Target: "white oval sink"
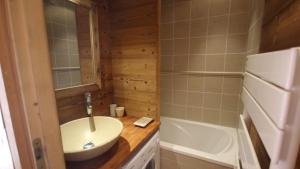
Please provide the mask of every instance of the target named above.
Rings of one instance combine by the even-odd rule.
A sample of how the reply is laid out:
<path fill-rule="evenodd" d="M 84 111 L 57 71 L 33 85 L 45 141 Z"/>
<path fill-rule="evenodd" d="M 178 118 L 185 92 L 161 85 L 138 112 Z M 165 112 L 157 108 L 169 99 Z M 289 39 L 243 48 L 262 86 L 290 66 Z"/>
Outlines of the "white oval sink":
<path fill-rule="evenodd" d="M 94 116 L 95 128 L 96 126 L 96 131 L 92 132 L 90 130 L 89 118 L 83 118 L 71 121 L 60 126 L 64 151 L 66 160 L 71 161 L 80 161 L 89 159 L 93 158 L 102 154 L 111 148 L 118 140 L 123 129 L 123 125 L 121 121 L 110 117 L 102 116 Z"/>

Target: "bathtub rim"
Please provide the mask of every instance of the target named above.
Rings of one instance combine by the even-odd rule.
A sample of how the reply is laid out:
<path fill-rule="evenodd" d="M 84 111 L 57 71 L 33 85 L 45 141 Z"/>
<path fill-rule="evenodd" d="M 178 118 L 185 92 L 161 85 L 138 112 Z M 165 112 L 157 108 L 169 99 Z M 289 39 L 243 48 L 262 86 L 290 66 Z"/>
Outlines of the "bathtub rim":
<path fill-rule="evenodd" d="M 203 125 L 215 128 L 223 129 L 232 130 L 236 130 L 236 128 L 235 128 L 224 126 L 213 124 L 208 123 L 204 122 L 194 121 L 185 119 L 181 119 L 172 117 L 162 116 L 161 114 L 160 119 L 170 119 L 172 120 L 184 122 L 192 124 Z"/>
<path fill-rule="evenodd" d="M 161 119 L 167 119 L 175 121 L 197 125 L 215 128 L 222 130 L 226 133 L 230 135 L 232 141 L 221 152 L 216 154 L 212 154 L 202 151 L 197 150 L 183 146 L 167 142 L 160 139 L 160 148 L 177 153 L 205 161 L 213 163 L 219 165 L 231 168 L 235 168 L 237 166 L 237 162 L 236 159 L 238 151 L 237 146 L 237 141 L 236 128 L 234 128 L 223 126 L 216 125 L 203 122 L 200 122 L 182 119 L 175 118 L 171 117 L 161 116 Z M 231 159 L 227 159 L 229 155 L 232 155 Z"/>
<path fill-rule="evenodd" d="M 160 141 L 160 148 L 177 153 L 183 155 L 190 157 L 191 157 L 208 162 L 223 166 L 231 168 L 233 168 L 237 165 L 231 163 L 227 163 L 222 161 L 216 160 L 214 156 L 208 153 L 203 152 L 199 151 L 189 148 L 183 146 L 177 145 L 162 141 Z M 187 153 L 187 151 L 190 151 L 194 153 Z M 201 152 L 201 155 L 199 155 L 199 152 Z M 204 156 L 206 157 L 203 157 Z"/>

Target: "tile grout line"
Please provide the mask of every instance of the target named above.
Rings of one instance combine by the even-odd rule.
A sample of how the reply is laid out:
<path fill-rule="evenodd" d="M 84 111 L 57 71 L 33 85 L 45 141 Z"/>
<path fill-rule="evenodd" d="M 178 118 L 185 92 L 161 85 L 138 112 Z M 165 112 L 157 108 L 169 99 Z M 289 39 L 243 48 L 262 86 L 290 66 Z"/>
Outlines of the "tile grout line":
<path fill-rule="evenodd" d="M 200 36 L 202 35 L 198 36 L 193 36 L 193 38 L 198 38 L 213 37 L 221 37 L 225 35 L 223 34 L 211 34 L 213 35 L 208 35 Z M 243 35 L 247 33 L 245 33 L 230 33 L 230 35 Z M 172 38 L 163 38 L 160 40 L 172 40 Z M 183 40 L 181 39 L 187 39 L 183 37 L 182 38 L 178 37 L 177 38 L 173 38 L 177 40 L 177 39 L 181 40 L 179 39 Z M 67 40 L 66 38 L 65 40 Z"/>
<path fill-rule="evenodd" d="M 175 7 L 174 0 L 171 1 L 172 11 L 171 21 L 172 27 L 172 32 L 171 36 L 172 42 L 172 58 L 171 56 L 172 71 L 173 73 L 174 72 L 175 66 L 175 57 L 174 52 L 175 48 L 174 33 L 175 27 L 174 23 L 175 19 Z M 172 72 L 171 76 L 172 83 L 171 90 L 171 114 L 174 114 L 174 104 L 175 86 L 174 75 Z"/>
<path fill-rule="evenodd" d="M 174 32 L 176 25 L 174 24 L 181 21 L 174 20 L 175 16 L 174 13 L 177 13 L 173 10 L 172 22 L 170 22 L 172 27 L 172 39 L 160 39 L 163 40 L 172 40 L 173 46 L 172 45 L 173 50 L 172 57 L 172 74 L 171 72 L 172 78 L 172 105 L 182 106 L 181 108 L 185 107 L 186 110 L 184 114 L 184 118 L 188 118 L 188 109 L 189 107 L 193 108 L 193 106 L 188 105 L 188 93 L 202 93 L 201 98 L 201 109 L 212 109 L 217 110 L 213 108 L 204 108 L 204 94 L 210 92 L 204 92 L 190 91 L 188 87 L 191 81 L 189 75 L 185 75 L 181 77 L 178 77 L 180 81 L 186 84 L 186 87 L 181 91 L 187 93 L 185 95 L 185 104 L 180 104 L 182 103 L 176 104 L 174 102 L 174 95 L 176 91 L 180 91 L 175 89 L 175 61 L 175 56 L 180 56 L 174 53 L 175 47 L 174 43 L 175 39 L 186 39 L 184 38 L 175 38 L 175 32 Z M 189 2 L 189 12 L 190 16 L 188 19 L 183 21 L 188 21 L 188 34 L 187 41 L 188 39 L 187 46 L 187 62 L 187 66 L 188 70 L 191 70 L 191 57 L 194 55 L 205 55 L 202 59 L 203 67 L 202 69 L 206 70 L 208 66 L 206 62 L 207 62 L 209 55 L 218 55 L 214 53 L 208 54 L 208 37 L 211 37 L 208 35 L 209 29 L 209 25 L 211 22 L 211 18 L 215 17 L 217 16 L 208 16 L 206 28 L 206 32 L 205 41 L 205 54 L 194 54 L 190 52 L 192 40 L 191 39 L 195 37 L 191 35 L 192 25 L 193 20 L 191 16 L 192 9 L 192 2 Z M 225 52 L 223 53 L 224 57 L 223 67 L 224 65 L 223 71 L 225 71 L 227 61 L 226 60 L 228 54 L 229 38 L 231 34 L 229 32 L 230 22 L 231 10 L 232 0 L 229 0 L 229 13 L 225 15 L 219 15 L 222 16 L 228 16 L 227 20 L 228 20 L 226 33 Z M 224 87 L 226 77 L 221 77 L 221 93 L 217 92 L 216 94 L 220 94 L 221 99 L 220 100 L 220 108 L 216 109 L 219 111 L 217 118 L 219 124 L 221 124 L 223 120 L 222 119 L 222 107 L 224 103 L 224 99 L 223 95 L 231 95 L 230 93 L 224 93 Z M 206 77 L 200 77 L 203 79 L 201 83 L 202 83 L 202 88 L 205 89 L 207 85 L 206 83 L 207 79 Z M 204 118 L 204 114 L 205 113 L 201 112 L 201 116 L 202 122 Z M 229 53 L 232 54 L 242 54 L 246 52 L 242 52 L 240 53 Z M 243 33 L 233 33 L 237 35 L 240 34 L 245 34 Z M 210 8 L 207 12 L 209 14 L 210 12 Z M 175 3 L 173 0 L 173 8 Z M 178 115 L 177 111 L 174 115 Z M 211 5 L 209 2 L 209 8 Z M 231 94 L 234 96 L 237 94 Z M 217 35 L 211 35 L 214 36 L 219 36 Z M 231 112 L 236 112 L 234 111 L 228 111 Z M 197 37 L 199 36 L 194 36 Z"/>
<path fill-rule="evenodd" d="M 208 41 L 209 32 L 210 16 L 211 4 L 211 0 L 209 0 L 208 3 L 209 3 L 208 5 L 209 7 L 207 13 L 207 21 L 205 37 L 205 50 L 203 60 L 204 63 L 203 68 L 205 72 L 207 69 L 206 63 L 207 59 L 208 44 L 207 40 Z M 205 118 L 204 113 L 205 115 L 204 108 L 204 104 L 205 94 L 202 94 L 202 98 L 201 102 L 202 107 L 201 116 L 202 121 L 204 121 L 204 116 Z M 202 77 L 202 83 L 203 91 L 205 91 L 206 85 L 205 86 L 206 81 L 206 77 Z"/>
<path fill-rule="evenodd" d="M 224 66 L 223 64 L 224 68 L 223 70 L 225 73 L 226 69 L 226 61 L 228 49 L 228 45 L 230 24 L 230 16 L 231 10 L 232 0 L 229 0 L 229 8 L 228 10 L 229 14 L 227 22 L 226 39 L 225 49 L 224 58 Z M 221 96 L 220 96 L 221 98 L 220 103 L 219 118 L 219 122 L 220 126 L 223 120 L 222 119 L 222 112 L 223 114 L 222 110 L 223 104 L 224 100 L 223 102 L 224 90 L 224 85 L 225 77 L 222 77 L 221 86 Z"/>
<path fill-rule="evenodd" d="M 238 15 L 245 14 L 248 12 L 238 12 L 234 13 L 226 14 L 219 15 L 215 15 L 207 16 L 213 18 L 217 17 L 221 17 L 229 15 Z M 195 17 L 197 18 L 192 18 L 191 21 L 200 20 L 206 19 L 208 17 Z M 185 22 L 189 20 L 187 19 L 182 19 L 174 21 L 174 23 L 181 22 Z M 162 22 L 162 24 L 169 24 L 173 22 L 171 22 Z"/>
<path fill-rule="evenodd" d="M 188 21 L 189 25 L 188 32 L 188 50 L 187 65 L 187 69 L 190 70 L 190 61 L 191 51 L 190 53 L 191 45 L 191 26 L 192 10 L 192 1 L 190 1 L 189 4 L 189 16 Z M 185 119 L 189 118 L 188 117 L 189 112 L 187 111 L 189 110 L 188 105 L 188 99 L 189 101 L 188 96 L 189 98 L 188 93 L 189 93 L 188 89 L 190 76 L 186 75 L 188 76 L 185 76 L 186 80 L 186 99 L 185 110 L 186 108 L 185 113 Z"/>

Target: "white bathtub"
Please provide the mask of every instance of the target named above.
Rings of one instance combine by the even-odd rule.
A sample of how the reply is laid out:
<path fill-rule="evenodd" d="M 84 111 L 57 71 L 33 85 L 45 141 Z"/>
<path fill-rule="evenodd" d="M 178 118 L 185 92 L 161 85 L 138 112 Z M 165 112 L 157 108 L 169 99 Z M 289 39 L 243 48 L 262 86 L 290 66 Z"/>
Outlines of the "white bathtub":
<path fill-rule="evenodd" d="M 196 158 L 217 164 L 233 168 L 235 168 L 237 161 L 237 144 L 236 129 L 232 128 L 191 121 L 172 118 L 165 117 L 161 117 L 160 138 L 161 139 L 160 144 L 161 148 L 188 156 Z"/>

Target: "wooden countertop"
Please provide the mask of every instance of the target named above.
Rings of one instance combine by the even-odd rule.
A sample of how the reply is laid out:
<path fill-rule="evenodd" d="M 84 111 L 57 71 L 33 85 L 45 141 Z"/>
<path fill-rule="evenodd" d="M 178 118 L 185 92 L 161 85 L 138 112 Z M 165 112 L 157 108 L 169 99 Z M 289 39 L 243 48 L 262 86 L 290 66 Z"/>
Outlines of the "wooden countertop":
<path fill-rule="evenodd" d="M 153 135 L 158 129 L 160 124 L 158 121 L 154 121 L 145 128 L 141 128 L 133 126 L 133 122 L 137 120 L 137 117 L 129 116 L 124 117 L 120 118 L 124 126 L 121 136 L 117 144 L 116 144 L 107 152 L 102 155 L 90 160 L 79 162 L 66 162 L 66 168 L 69 169 L 117 169 L 127 162 L 128 159 L 139 149 L 141 145 Z"/>

